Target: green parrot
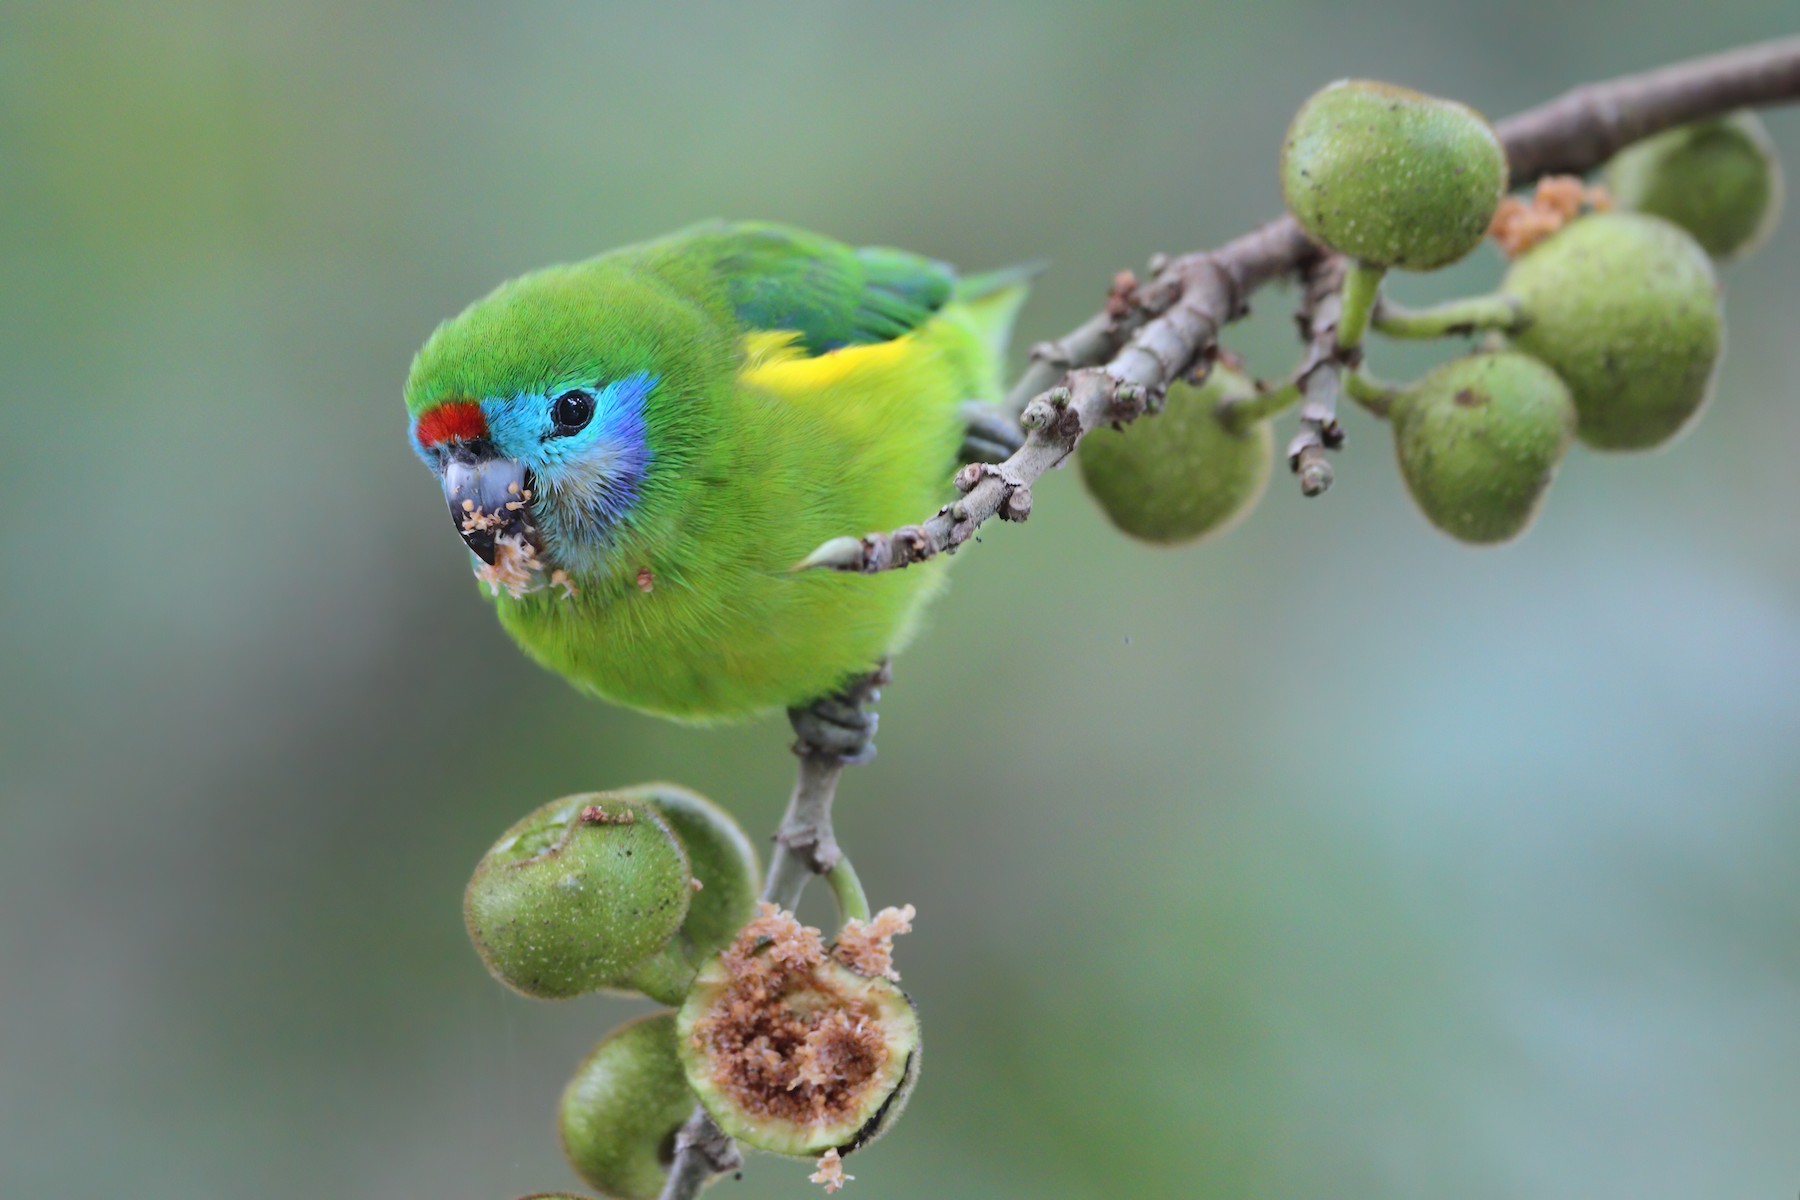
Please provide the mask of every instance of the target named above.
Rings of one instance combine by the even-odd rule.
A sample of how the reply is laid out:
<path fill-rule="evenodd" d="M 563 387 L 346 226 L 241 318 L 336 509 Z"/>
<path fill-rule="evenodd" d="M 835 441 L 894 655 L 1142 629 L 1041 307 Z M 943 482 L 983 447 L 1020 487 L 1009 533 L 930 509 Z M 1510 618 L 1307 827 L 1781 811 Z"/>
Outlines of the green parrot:
<path fill-rule="evenodd" d="M 716 222 L 512 280 L 438 327 L 415 357 L 404 392 L 414 449 L 439 477 L 454 520 L 504 627 L 534 660 L 605 700 L 691 722 L 725 721 L 821 698 L 904 646 L 944 578 L 942 561 L 872 576 L 791 568 L 828 538 L 913 523 L 943 504 L 965 430 L 964 404 L 998 396 L 1005 343 L 1025 292 L 1026 269 L 961 279 L 945 264 L 892 248 L 852 248 L 818 235 L 772 224 Z"/>

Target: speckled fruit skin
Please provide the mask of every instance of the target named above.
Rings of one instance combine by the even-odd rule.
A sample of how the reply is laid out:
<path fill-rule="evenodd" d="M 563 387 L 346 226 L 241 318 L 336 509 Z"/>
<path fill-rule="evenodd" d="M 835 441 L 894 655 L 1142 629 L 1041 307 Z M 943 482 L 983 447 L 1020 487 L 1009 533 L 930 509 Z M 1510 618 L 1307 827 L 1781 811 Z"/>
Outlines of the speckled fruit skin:
<path fill-rule="evenodd" d="M 1411 386 L 1398 399 L 1391 414 L 1399 466 L 1414 501 L 1433 525 L 1461 541 L 1490 545 L 1515 538 L 1531 524 L 1575 433 L 1576 413 L 1567 387 L 1549 367 L 1527 355 L 1506 351 L 1477 354 L 1441 365 Z"/>
<path fill-rule="evenodd" d="M 1111 521 L 1122 532 L 1144 541 L 1165 545 L 1182 544 L 1225 532 L 1250 511 L 1267 487 L 1273 458 L 1272 432 L 1266 420 L 1238 434 L 1227 429 L 1215 415 L 1221 401 L 1250 398 L 1256 391 L 1247 376 L 1218 365 L 1201 387 L 1178 382 L 1170 386 L 1162 413 L 1137 420 L 1117 431 L 1104 427 L 1083 438 L 1077 456 L 1084 484 Z"/>
<path fill-rule="evenodd" d="M 646 985 L 645 976 L 666 952 L 686 917 L 692 893 L 688 856 L 666 822 L 652 806 L 610 793 L 587 793 L 549 802 L 515 825 L 482 857 L 465 891 L 465 921 L 472 942 L 493 976 L 524 995 L 552 999 L 572 997 L 604 987 L 639 987 L 665 1000 L 678 1000 L 682 991 L 667 982 Z M 614 817 L 630 809 L 630 823 L 588 823 L 580 815 L 588 805 L 598 805 Z"/>
<path fill-rule="evenodd" d="M 695 1104 L 676 1050 L 675 1014 L 667 1012 L 638 1019 L 619 1027 L 594 1047 L 564 1089 L 559 1111 L 559 1133 L 565 1156 L 579 1177 L 605 1195 L 620 1200 L 656 1200 L 672 1162 L 673 1138 Z"/>
<path fill-rule="evenodd" d="M 714 1082 L 711 1061 L 695 1043 L 694 1028 L 729 985 L 729 972 L 716 956 L 701 968 L 676 1018 L 676 1044 L 689 1088 L 723 1131 L 749 1146 L 772 1153 L 811 1158 L 835 1148 L 844 1156 L 871 1143 L 889 1129 L 906 1105 L 918 1077 L 921 1043 L 917 1012 L 907 994 L 887 979 L 865 977 L 830 959 L 819 968 L 843 994 L 860 997 L 882 1023 L 890 1052 L 887 1064 L 868 1082 L 866 1094 L 856 1113 L 840 1121 L 803 1124 L 781 1118 L 761 1117 L 746 1111 L 730 1093 Z"/>
<path fill-rule="evenodd" d="M 703 886 L 693 897 L 682 930 L 694 948 L 696 961 L 723 948 L 743 926 L 756 917 L 761 874 L 757 853 L 748 835 L 728 812 L 702 795 L 674 783 L 656 782 L 620 789 L 614 794 L 651 805 L 663 816 L 686 850 L 693 875 Z"/>
<path fill-rule="evenodd" d="M 1507 184 L 1506 156 L 1486 118 L 1466 105 L 1376 81 L 1344 80 L 1326 86 L 1306 101 L 1289 127 L 1282 149 L 1281 180 L 1287 208 L 1312 237 L 1335 250 L 1374 265 L 1422 271 L 1444 266 L 1469 254 L 1482 240 Z"/>
<path fill-rule="evenodd" d="M 1615 157 L 1605 170 L 1606 182 L 1620 206 L 1670 220 L 1688 231 L 1710 255 L 1722 259 L 1744 254 L 1759 244 L 1778 221 L 1783 198 L 1783 177 L 1774 146 L 1760 119 L 1753 112 L 1741 111 L 1724 117 L 1677 128 L 1638 142 Z"/>
<path fill-rule="evenodd" d="M 1521 300 L 1527 325 L 1511 339 L 1515 346 L 1549 364 L 1568 384 L 1579 415 L 1578 436 L 1591 447 L 1606 450 L 1641 450 L 1667 443 L 1695 417 L 1706 399 L 1723 346 L 1724 330 L 1716 277 L 1710 259 L 1689 234 L 1667 221 L 1641 214 L 1612 212 L 1581 217 L 1515 261 L 1501 287 Z"/>

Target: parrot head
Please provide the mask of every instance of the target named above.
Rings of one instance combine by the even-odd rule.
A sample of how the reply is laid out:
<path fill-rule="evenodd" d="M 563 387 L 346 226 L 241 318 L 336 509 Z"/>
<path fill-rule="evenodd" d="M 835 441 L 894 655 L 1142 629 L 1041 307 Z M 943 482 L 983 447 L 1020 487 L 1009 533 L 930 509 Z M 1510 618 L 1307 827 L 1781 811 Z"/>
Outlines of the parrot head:
<path fill-rule="evenodd" d="M 437 475 L 455 527 L 469 550 L 489 568 L 516 566 L 581 575 L 601 569 L 607 548 L 638 503 L 654 460 L 651 409 L 671 387 L 679 391 L 685 371 L 662 364 L 668 297 L 639 295 L 630 275 L 607 269 L 604 260 L 538 272 L 513 281 L 440 326 L 416 356 L 405 388 L 414 450 Z M 664 314 L 645 328 L 644 313 Z"/>
<path fill-rule="evenodd" d="M 414 448 L 438 476 L 453 522 L 469 550 L 490 566 L 504 544 L 527 545 L 547 563 L 577 566 L 582 546 L 599 544 L 634 503 L 649 457 L 643 412 L 658 378 L 640 370 L 610 381 L 593 368 L 543 386 L 501 390 L 492 395 L 447 397 L 433 404 L 412 421 Z"/>

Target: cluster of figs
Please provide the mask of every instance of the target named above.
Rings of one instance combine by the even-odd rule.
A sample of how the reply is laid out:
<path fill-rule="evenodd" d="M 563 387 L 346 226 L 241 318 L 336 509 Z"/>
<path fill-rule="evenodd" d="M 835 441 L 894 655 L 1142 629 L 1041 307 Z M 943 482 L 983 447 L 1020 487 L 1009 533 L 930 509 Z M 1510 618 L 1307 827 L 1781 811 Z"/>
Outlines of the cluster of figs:
<path fill-rule="evenodd" d="M 1761 241 L 1779 216 L 1783 180 L 1770 140 L 1754 113 L 1742 112 L 1666 131 L 1630 146 L 1606 165 L 1594 199 L 1516 252 L 1496 292 L 1410 313 L 1380 298 L 1385 271 L 1432 271 L 1466 257 L 1493 231 L 1509 185 L 1507 158 L 1488 121 L 1463 104 L 1376 82 L 1342 80 L 1315 93 L 1296 114 L 1284 141 L 1279 172 L 1287 208 L 1309 236 L 1347 264 L 1337 342 L 1347 364 L 1343 390 L 1391 423 L 1400 472 L 1417 507 L 1434 526 L 1467 544 L 1503 543 L 1528 529 L 1573 439 L 1599 451 L 1643 451 L 1667 445 L 1693 423 L 1709 396 L 1725 332 L 1714 262 L 1742 255 Z M 1172 384 L 1162 414 L 1085 437 L 1077 454 L 1086 486 L 1118 529 L 1149 542 L 1176 545 L 1219 533 L 1251 509 L 1268 483 L 1273 446 L 1268 418 L 1283 405 L 1271 389 L 1231 367 L 1229 356 L 1201 381 Z M 1401 386 L 1378 383 L 1360 369 L 1362 330 L 1369 326 L 1392 337 L 1482 337 L 1477 349 Z"/>
<path fill-rule="evenodd" d="M 481 857 L 465 892 L 465 922 L 472 942 L 492 976 L 522 995 L 562 1000 L 599 991 L 638 993 L 668 1007 L 620 1026 L 592 1048 L 563 1091 L 557 1123 L 565 1156 L 577 1174 L 604 1197 L 650 1200 L 660 1194 L 674 1158 L 677 1135 L 699 1102 L 726 1133 L 753 1148 L 800 1157 L 840 1156 L 869 1143 L 898 1115 L 916 1074 L 919 1028 L 912 1002 L 888 976 L 858 970 L 830 954 L 817 933 L 758 901 L 761 871 L 753 845 L 729 812 L 680 785 L 658 783 L 565 797 L 545 804 L 514 825 Z M 855 1040 L 811 1037 L 836 1028 L 855 1030 Z M 823 1048 L 806 1063 L 792 1061 L 816 1042 Z M 833 1062 L 825 1051 L 851 1054 L 855 1061 Z M 824 953 L 803 954 L 807 940 Z"/>

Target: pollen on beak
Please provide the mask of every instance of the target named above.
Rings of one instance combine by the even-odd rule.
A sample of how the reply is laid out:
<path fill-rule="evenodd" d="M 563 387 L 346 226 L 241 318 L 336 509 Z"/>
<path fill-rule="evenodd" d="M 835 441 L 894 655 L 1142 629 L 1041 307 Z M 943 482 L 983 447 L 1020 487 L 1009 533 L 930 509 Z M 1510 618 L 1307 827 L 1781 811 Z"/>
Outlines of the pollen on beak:
<path fill-rule="evenodd" d="M 535 532 L 527 522 L 531 495 L 528 471 L 518 462 L 505 458 L 477 456 L 465 450 L 451 453 L 442 473 L 442 486 L 449 510 L 460 536 L 471 551 L 487 565 L 495 564 L 497 540 L 512 534 L 523 534 L 528 541 Z"/>

